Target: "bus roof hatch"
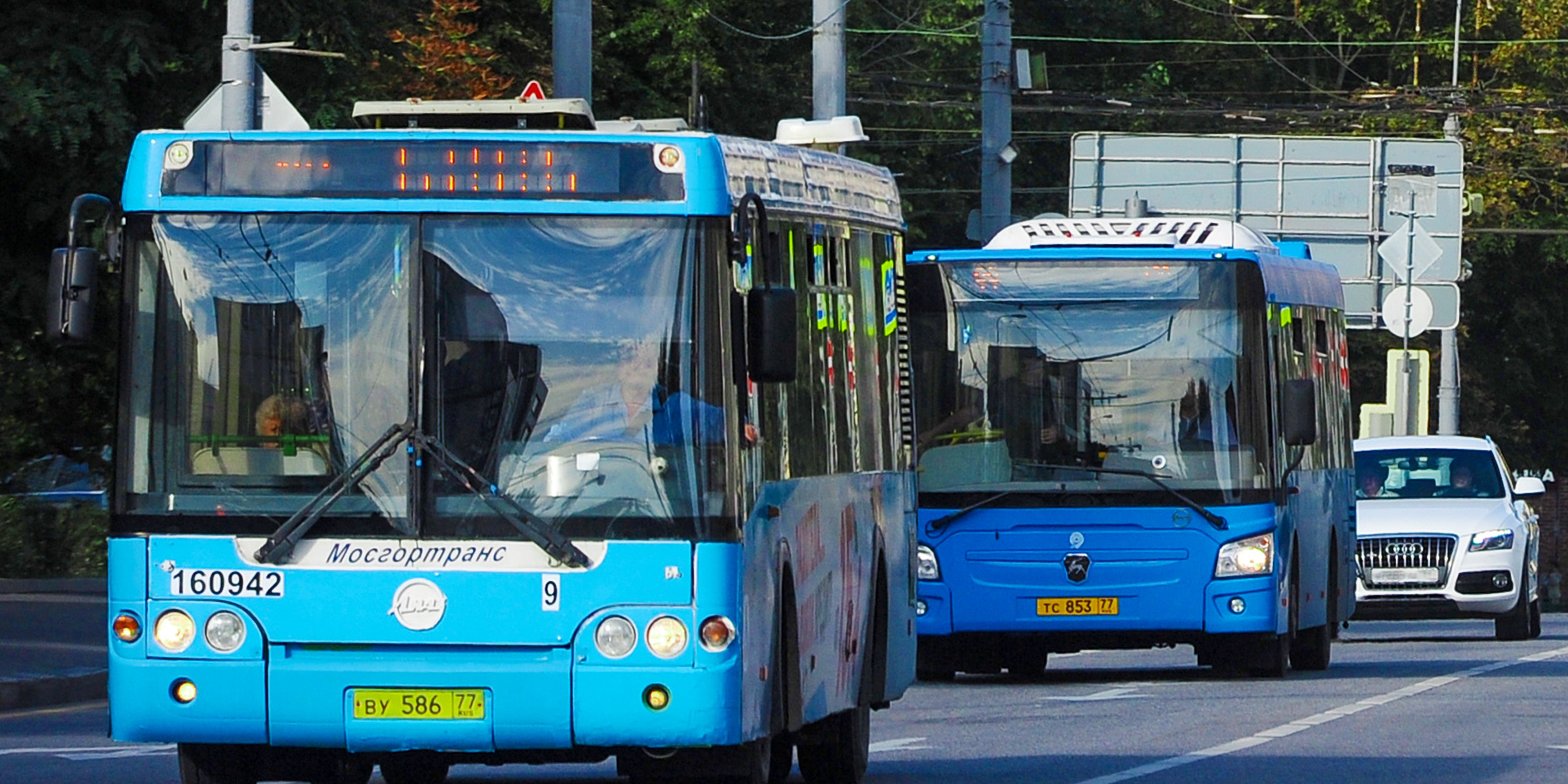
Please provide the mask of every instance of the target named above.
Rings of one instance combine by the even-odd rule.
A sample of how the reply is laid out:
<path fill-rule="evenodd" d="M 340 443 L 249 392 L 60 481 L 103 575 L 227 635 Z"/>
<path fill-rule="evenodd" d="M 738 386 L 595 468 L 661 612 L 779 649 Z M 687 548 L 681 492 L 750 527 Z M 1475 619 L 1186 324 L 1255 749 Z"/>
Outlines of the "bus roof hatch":
<path fill-rule="evenodd" d="M 477 100 L 425 100 L 412 98 L 402 101 L 356 101 L 352 116 L 361 127 L 383 129 L 423 128 L 462 129 L 595 130 L 595 122 L 588 102 L 581 98 Z"/>
<path fill-rule="evenodd" d="M 1098 218 L 1046 218 L 1042 217 L 1015 223 L 1001 230 L 984 247 L 989 250 L 1014 250 L 1047 247 L 1088 246 L 1152 246 L 1206 248 L 1233 248 L 1274 252 L 1276 248 L 1270 240 L 1247 226 L 1224 219 Z"/>

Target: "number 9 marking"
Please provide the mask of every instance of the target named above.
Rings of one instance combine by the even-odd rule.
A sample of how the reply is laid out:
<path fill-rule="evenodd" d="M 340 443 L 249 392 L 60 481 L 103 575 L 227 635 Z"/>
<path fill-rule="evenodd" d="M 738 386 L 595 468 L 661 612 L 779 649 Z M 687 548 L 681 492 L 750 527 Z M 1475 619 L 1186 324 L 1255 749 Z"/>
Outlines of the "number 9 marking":
<path fill-rule="evenodd" d="M 560 574 L 546 573 L 542 575 L 542 611 L 551 612 L 560 611 Z"/>

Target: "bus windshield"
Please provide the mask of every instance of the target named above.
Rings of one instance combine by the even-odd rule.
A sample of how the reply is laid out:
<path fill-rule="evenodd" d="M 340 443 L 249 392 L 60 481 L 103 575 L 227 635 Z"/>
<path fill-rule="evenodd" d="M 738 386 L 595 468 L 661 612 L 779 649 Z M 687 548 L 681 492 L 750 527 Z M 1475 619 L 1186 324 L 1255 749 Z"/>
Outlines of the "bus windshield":
<path fill-rule="evenodd" d="M 724 407 L 720 349 L 692 336 L 716 318 L 719 280 L 718 243 L 704 237 L 701 224 L 685 218 L 294 214 L 179 214 L 154 216 L 134 225 L 137 311 L 153 317 L 132 324 L 131 349 L 156 347 L 158 358 L 130 371 L 147 393 L 131 395 L 130 508 L 208 518 L 212 532 L 270 531 L 358 461 L 368 473 L 328 510 L 316 532 L 507 538 L 520 535 L 487 495 L 500 496 L 571 537 L 690 538 L 724 505 L 723 444 L 737 429 Z M 415 437 L 384 447 L 382 437 L 406 422 Z"/>
<path fill-rule="evenodd" d="M 917 429 L 921 446 L 921 494 L 1020 491 L 1024 499 L 1054 493 L 1150 494 L 1146 478 L 1089 469 L 1145 471 L 1207 503 L 1238 500 L 1238 493 L 1267 488 L 1269 458 L 1261 365 L 1262 338 L 1247 326 L 1252 320 L 1238 281 L 1240 265 L 1206 261 L 1006 261 L 912 266 L 912 275 L 940 275 L 940 285 L 920 288 L 942 294 L 917 296 L 912 308 L 917 374 Z"/>

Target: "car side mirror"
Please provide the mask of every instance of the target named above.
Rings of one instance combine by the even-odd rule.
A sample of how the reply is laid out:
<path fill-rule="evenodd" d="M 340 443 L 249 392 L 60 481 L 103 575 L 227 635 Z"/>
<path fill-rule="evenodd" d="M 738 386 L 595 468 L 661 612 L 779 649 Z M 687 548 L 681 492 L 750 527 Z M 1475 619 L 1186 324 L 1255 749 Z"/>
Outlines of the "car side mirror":
<path fill-rule="evenodd" d="M 1520 478 L 1515 482 L 1513 492 L 1515 496 L 1529 498 L 1541 496 L 1546 493 L 1546 489 L 1541 479 L 1537 477 L 1526 476 Z"/>

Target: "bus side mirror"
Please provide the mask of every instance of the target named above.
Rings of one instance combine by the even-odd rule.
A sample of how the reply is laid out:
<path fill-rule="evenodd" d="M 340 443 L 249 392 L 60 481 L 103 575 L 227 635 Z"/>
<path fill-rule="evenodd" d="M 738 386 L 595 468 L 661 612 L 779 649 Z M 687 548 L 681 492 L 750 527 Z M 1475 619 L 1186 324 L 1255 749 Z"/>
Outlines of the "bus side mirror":
<path fill-rule="evenodd" d="M 1282 428 L 1284 441 L 1289 446 L 1305 446 L 1315 443 L 1317 418 L 1315 381 L 1299 379 L 1286 381 L 1283 390 Z"/>
<path fill-rule="evenodd" d="M 54 250 L 51 259 L 47 297 L 48 312 L 46 328 L 50 337 L 63 342 L 84 342 L 92 336 L 93 301 L 96 288 L 99 253 L 92 248 L 68 247 Z"/>
<path fill-rule="evenodd" d="M 82 214 L 90 208 L 108 213 L 112 205 L 106 197 L 91 193 L 78 195 L 70 205 L 66 247 L 57 249 L 52 254 L 46 294 L 47 303 L 46 330 L 51 339 L 64 342 L 82 342 L 91 338 L 94 300 L 100 255 L 95 249 L 79 246 L 78 237 L 85 220 Z"/>
<path fill-rule="evenodd" d="M 758 382 L 771 383 L 785 383 L 794 381 L 797 373 L 797 321 L 798 315 L 796 293 L 793 289 L 780 287 L 752 288 L 747 297 L 747 352 L 749 360 L 749 376 Z"/>

